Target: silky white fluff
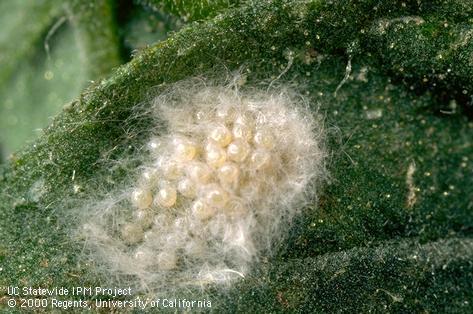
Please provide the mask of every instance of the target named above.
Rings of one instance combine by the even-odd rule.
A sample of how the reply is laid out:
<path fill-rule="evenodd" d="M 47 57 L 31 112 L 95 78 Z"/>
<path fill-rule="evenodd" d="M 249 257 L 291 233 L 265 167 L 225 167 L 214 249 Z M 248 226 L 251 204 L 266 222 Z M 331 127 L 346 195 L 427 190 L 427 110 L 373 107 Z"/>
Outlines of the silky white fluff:
<path fill-rule="evenodd" d="M 236 279 L 245 277 L 263 256 L 270 256 L 283 242 L 293 219 L 308 202 L 316 202 L 318 189 L 325 174 L 326 153 L 323 143 L 323 128 L 321 118 L 309 106 L 305 98 L 284 86 L 272 87 L 265 90 L 244 86 L 241 75 L 232 78 L 230 83 L 220 84 L 218 80 L 190 79 L 173 84 L 153 98 L 145 113 L 153 122 L 148 141 L 135 157 L 141 164 L 140 168 L 130 169 L 128 186 L 117 191 L 108 191 L 100 201 L 90 199 L 82 209 L 86 214 L 79 232 L 84 235 L 87 251 L 94 265 L 110 272 L 110 277 L 141 290 L 157 294 L 166 291 L 197 286 L 204 288 L 208 285 L 229 285 Z"/>

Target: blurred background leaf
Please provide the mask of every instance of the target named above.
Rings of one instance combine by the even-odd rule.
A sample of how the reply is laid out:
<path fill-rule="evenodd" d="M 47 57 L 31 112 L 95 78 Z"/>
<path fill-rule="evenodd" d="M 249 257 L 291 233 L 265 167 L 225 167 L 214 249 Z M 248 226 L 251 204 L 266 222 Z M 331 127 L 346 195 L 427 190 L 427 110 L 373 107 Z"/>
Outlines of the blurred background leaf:
<path fill-rule="evenodd" d="M 9 154 L 19 149 L 29 140 L 36 138 L 42 128 L 49 124 L 65 103 L 71 101 L 90 81 L 109 73 L 111 69 L 121 63 L 118 53 L 119 49 L 111 7 L 108 1 L 96 1 L 80 6 L 76 2 L 72 3 L 52 0 L 30 1 L 7 0 L 0 3 L 0 25 L 2 29 L 0 40 L 0 72 L 0 143 L 4 155 Z M 95 46 L 98 42 L 102 46 Z"/>

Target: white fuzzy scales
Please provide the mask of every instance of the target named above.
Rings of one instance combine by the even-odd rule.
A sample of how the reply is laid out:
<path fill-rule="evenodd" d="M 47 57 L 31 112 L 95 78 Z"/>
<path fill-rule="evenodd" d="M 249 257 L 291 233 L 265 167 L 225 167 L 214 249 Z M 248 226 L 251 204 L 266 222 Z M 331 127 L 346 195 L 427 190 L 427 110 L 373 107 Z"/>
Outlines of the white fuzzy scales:
<path fill-rule="evenodd" d="M 150 113 L 158 126 L 140 155 L 147 156 L 129 188 L 95 207 L 96 214 L 85 225 L 93 254 L 114 273 L 136 281 L 141 288 L 159 290 L 165 286 L 175 288 L 186 286 L 226 283 L 235 278 L 244 277 L 263 255 L 270 255 L 277 244 L 283 239 L 292 220 L 306 202 L 315 200 L 316 181 L 323 175 L 325 154 L 321 142 L 322 126 L 304 103 L 303 98 L 282 87 L 270 91 L 252 90 L 241 91 L 237 85 L 221 86 L 191 80 L 178 83 L 154 99 Z"/>

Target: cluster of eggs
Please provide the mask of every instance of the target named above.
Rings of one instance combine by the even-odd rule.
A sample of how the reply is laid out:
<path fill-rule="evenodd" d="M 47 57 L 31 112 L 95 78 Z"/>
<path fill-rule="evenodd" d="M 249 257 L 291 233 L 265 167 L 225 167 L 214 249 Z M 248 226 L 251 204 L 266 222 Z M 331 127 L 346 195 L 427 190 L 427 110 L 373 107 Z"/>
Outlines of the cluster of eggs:
<path fill-rule="evenodd" d="M 130 196 L 133 207 L 133 218 L 121 227 L 121 237 L 129 245 L 139 245 L 146 247 L 146 241 L 153 241 L 152 228 L 158 229 L 163 217 L 183 217 L 196 220 L 203 224 L 222 214 L 229 219 L 238 219 L 247 215 L 251 208 L 252 194 L 261 193 L 265 181 L 258 178 L 278 175 L 274 167 L 279 160 L 274 151 L 277 144 L 277 137 L 265 122 L 264 115 L 256 110 L 250 110 L 242 106 L 238 108 L 232 107 L 221 107 L 215 110 L 193 112 L 191 116 L 193 128 L 184 132 L 172 132 L 166 136 L 152 138 L 148 145 L 154 160 L 142 172 L 136 186 Z M 159 266 L 163 269 L 172 269 L 176 267 L 178 257 L 167 252 L 155 253 L 155 259 L 161 261 Z M 135 258 L 144 258 L 143 249 L 137 248 Z"/>

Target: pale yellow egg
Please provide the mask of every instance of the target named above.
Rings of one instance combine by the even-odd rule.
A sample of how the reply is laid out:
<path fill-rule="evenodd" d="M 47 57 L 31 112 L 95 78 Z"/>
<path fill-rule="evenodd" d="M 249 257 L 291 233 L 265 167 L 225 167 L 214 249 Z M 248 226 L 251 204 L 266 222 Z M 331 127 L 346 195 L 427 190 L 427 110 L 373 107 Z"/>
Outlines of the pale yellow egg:
<path fill-rule="evenodd" d="M 227 154 L 229 158 L 230 159 L 236 162 L 241 162 L 245 160 L 245 159 L 248 155 L 250 151 L 250 147 L 249 144 L 244 141 L 240 140 L 235 140 L 234 142 L 230 143 L 230 144 L 227 148 Z"/>
<path fill-rule="evenodd" d="M 152 194 L 149 189 L 143 188 L 137 188 L 132 192 L 131 201 L 134 206 L 139 209 L 145 209 L 150 207 L 152 203 L 153 197 L 152 199 Z"/>

